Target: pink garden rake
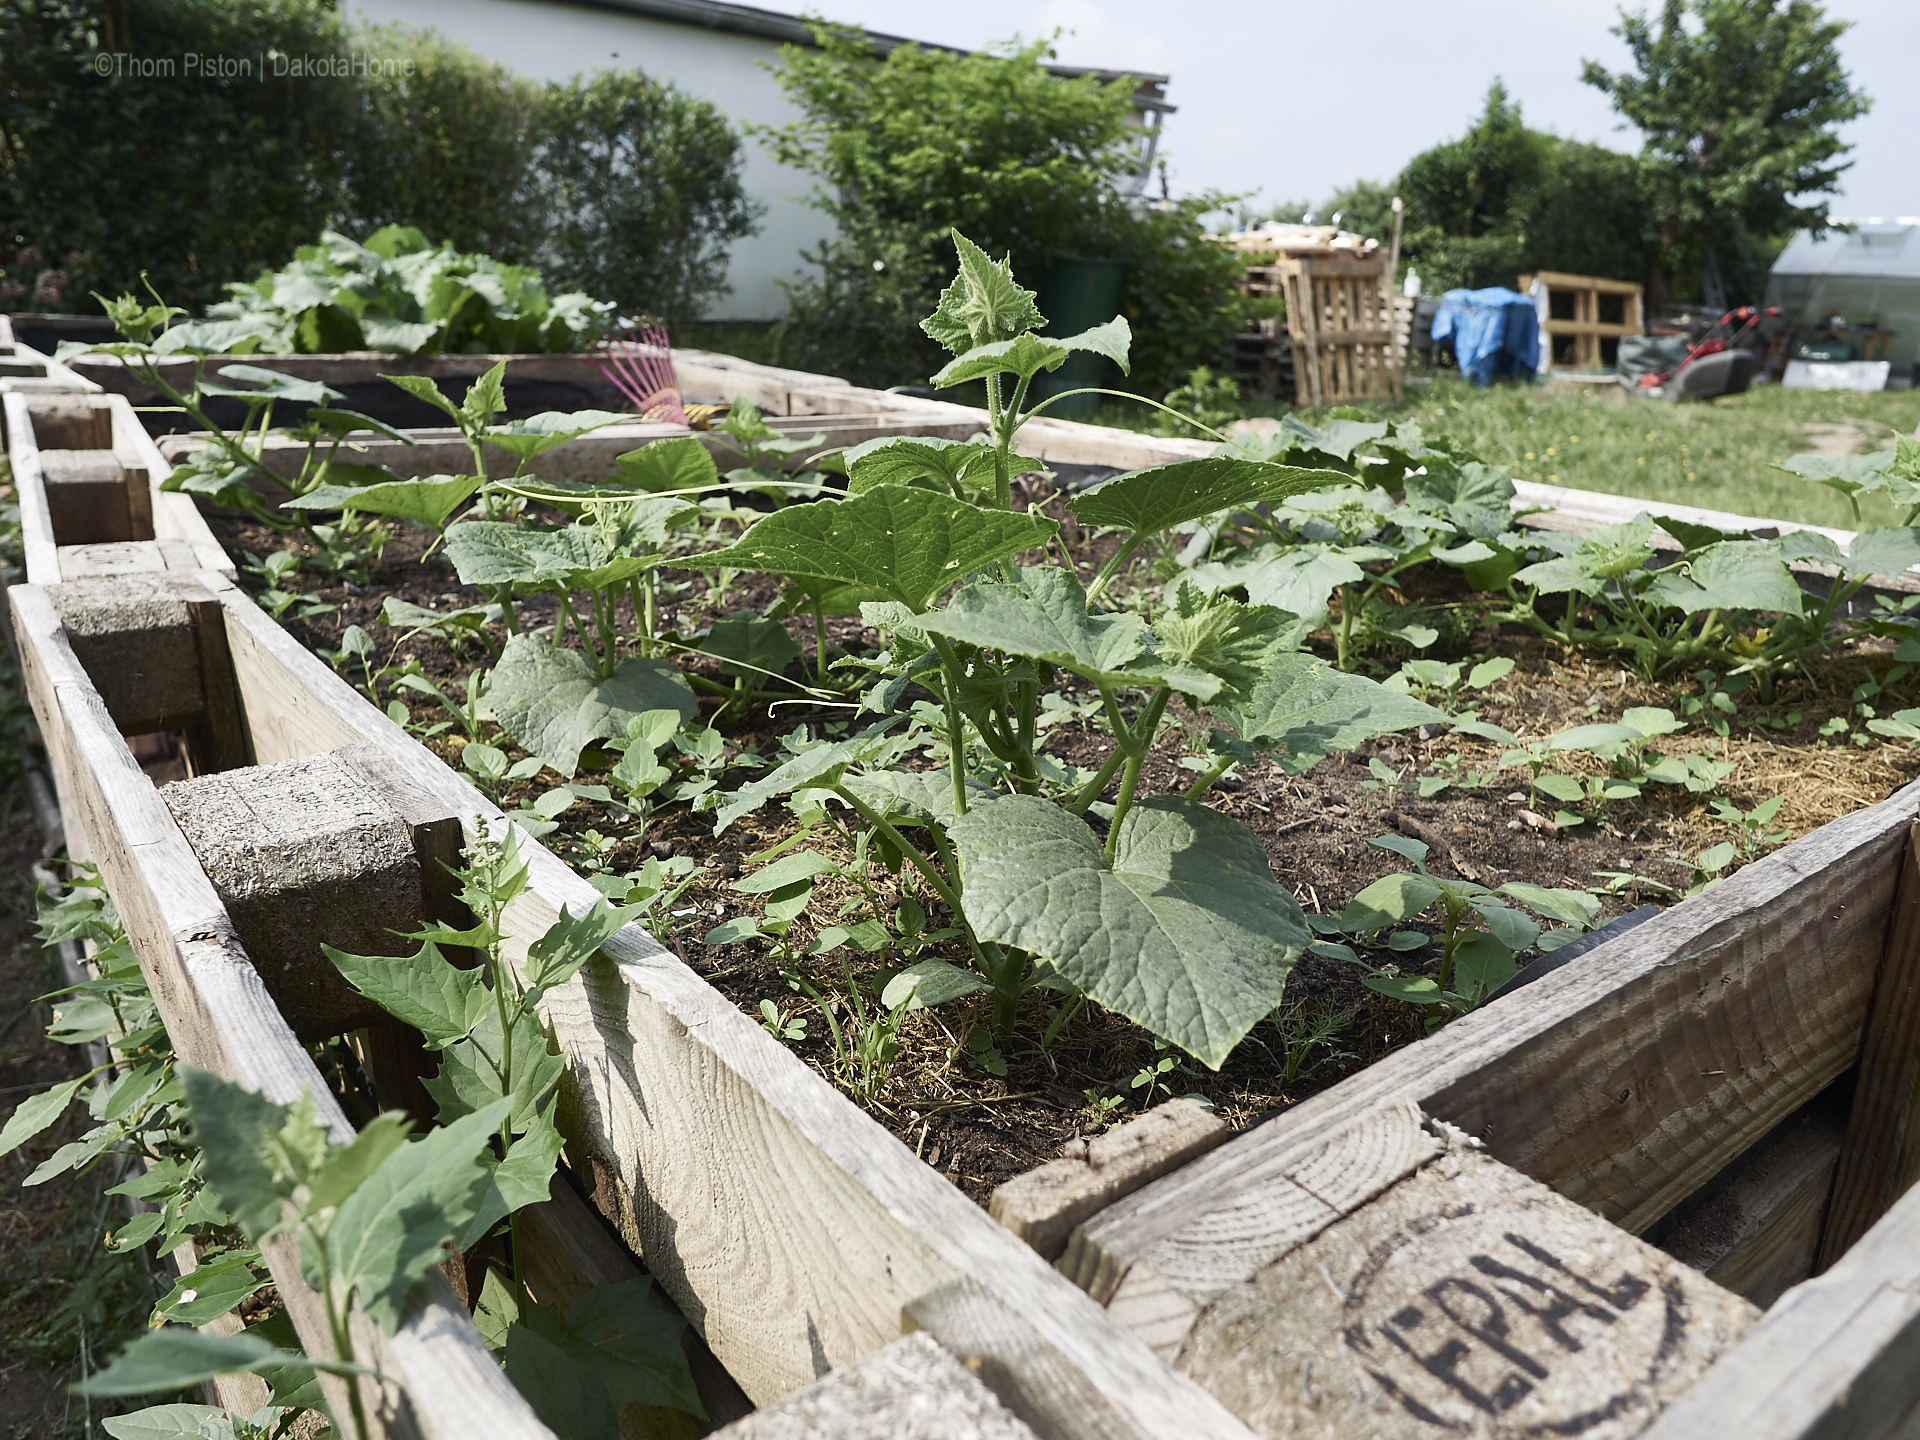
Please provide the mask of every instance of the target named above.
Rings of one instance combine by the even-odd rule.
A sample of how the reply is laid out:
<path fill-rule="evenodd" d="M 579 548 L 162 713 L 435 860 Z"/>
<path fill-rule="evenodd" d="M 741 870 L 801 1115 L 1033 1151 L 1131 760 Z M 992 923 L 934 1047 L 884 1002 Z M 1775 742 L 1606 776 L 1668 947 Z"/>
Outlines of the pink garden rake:
<path fill-rule="evenodd" d="M 668 335 L 663 326 L 648 322 L 629 332 L 632 338 L 620 340 L 609 338 L 601 343 L 597 366 L 645 418 L 684 425 L 688 423 L 673 368 Z"/>

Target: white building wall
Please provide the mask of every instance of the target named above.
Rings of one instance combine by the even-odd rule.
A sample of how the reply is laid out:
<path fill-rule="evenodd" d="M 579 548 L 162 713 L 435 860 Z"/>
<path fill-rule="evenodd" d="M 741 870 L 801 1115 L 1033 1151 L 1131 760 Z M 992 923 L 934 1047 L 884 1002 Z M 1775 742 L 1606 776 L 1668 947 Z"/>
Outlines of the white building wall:
<path fill-rule="evenodd" d="M 779 41 L 544 0 L 343 0 L 342 11 L 350 21 L 431 29 L 536 81 L 563 81 L 601 69 L 634 67 L 716 105 L 737 128 L 748 122 L 779 126 L 799 118 L 799 112 L 778 87 L 771 72 L 779 61 Z M 787 300 L 777 281 L 797 279 L 804 265 L 799 255 L 834 233 L 831 219 L 804 203 L 814 184 L 809 175 L 774 162 L 760 141 L 744 138 L 743 184 L 748 195 L 765 207 L 759 233 L 734 243 L 727 275 L 733 290 L 713 304 L 708 319 L 771 320 L 783 313 Z"/>

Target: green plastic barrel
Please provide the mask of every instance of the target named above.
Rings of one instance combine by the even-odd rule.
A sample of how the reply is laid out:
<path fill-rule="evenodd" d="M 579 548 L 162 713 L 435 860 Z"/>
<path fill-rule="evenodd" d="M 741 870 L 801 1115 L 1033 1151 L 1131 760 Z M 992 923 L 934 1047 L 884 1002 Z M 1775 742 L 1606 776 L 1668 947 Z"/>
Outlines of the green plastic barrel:
<path fill-rule="evenodd" d="M 1073 336 L 1118 316 L 1126 268 L 1124 260 L 1099 257 L 1063 257 L 1052 262 L 1042 274 L 1037 303 L 1050 322 L 1042 334 L 1057 337 Z M 1090 352 L 1073 352 L 1057 371 L 1037 374 L 1029 393 L 1035 401 L 1084 387 L 1108 385 L 1114 377 L 1111 361 Z M 1051 407 L 1046 414 L 1058 417 L 1086 416 L 1096 412 L 1102 396 L 1080 394 Z"/>

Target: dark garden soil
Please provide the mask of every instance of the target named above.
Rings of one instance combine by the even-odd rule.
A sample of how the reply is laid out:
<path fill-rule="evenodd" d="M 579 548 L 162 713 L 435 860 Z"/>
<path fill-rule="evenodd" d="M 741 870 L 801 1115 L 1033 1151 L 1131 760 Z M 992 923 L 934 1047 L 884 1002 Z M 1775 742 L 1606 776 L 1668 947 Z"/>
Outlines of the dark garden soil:
<path fill-rule="evenodd" d="M 863 1107 L 937 1170 L 983 1204 L 995 1186 L 1169 1094 L 1203 1094 L 1237 1128 L 1298 1102 L 1423 1034 L 1422 1012 L 1365 989 L 1354 966 L 1308 953 L 1293 970 L 1277 1023 L 1262 1023 L 1217 1075 L 1163 1050 L 1137 1025 L 1087 1006 L 1045 1051 L 1036 1043 L 1050 1017 L 1037 991 L 1004 1053 L 982 1055 L 967 1043 L 980 1014 L 960 1004 L 909 1015 L 889 1079 Z M 1208 802 L 1260 836 L 1276 874 L 1309 912 L 1337 912 L 1366 884 L 1405 866 L 1365 842 L 1395 831 L 1427 841 L 1434 870 L 1496 886 L 1504 881 L 1603 891 L 1607 918 L 1684 889 L 1695 878 L 1686 858 L 1733 836 L 1701 797 L 1650 785 L 1644 799 L 1608 805 L 1602 823 L 1555 829 L 1551 801 L 1528 802 L 1525 768 L 1501 770 L 1486 784 L 1418 799 L 1412 783 L 1455 755 L 1467 770 L 1494 771 L 1501 748 L 1465 737 L 1423 733 L 1389 737 L 1290 777 L 1265 761 L 1214 787 Z M 709 947 L 700 937 L 759 901 L 729 887 L 795 828 L 786 809 L 771 805 L 715 840 L 711 818 L 678 806 L 656 814 L 641 835 L 611 807 L 576 803 L 545 843 L 581 868 L 627 873 L 652 854 L 688 856 L 707 867 L 656 928 L 692 968 L 752 1015 L 764 999 L 808 1024 L 806 1038 L 788 1042 L 813 1067 L 840 1083 L 824 1018 L 782 975 L 794 968 L 825 996 L 844 996 L 843 956 L 863 979 L 880 970 L 880 957 L 844 950 L 819 958 L 774 958 L 764 941 Z M 1883 797 L 1920 772 L 1920 753 L 1868 736 L 1869 746 L 1819 736 L 1823 723 L 1853 714 L 1855 688 L 1885 666 L 1888 642 L 1850 639 L 1763 705 L 1746 701 L 1726 738 L 1697 727 L 1653 743 L 1654 753 L 1702 753 L 1740 765 L 1723 793 L 1743 810 L 1784 793 L 1775 827 L 1797 836 Z M 1447 616 L 1437 658 L 1513 657 L 1517 669 L 1476 700 L 1482 716 L 1530 740 L 1640 705 L 1671 706 L 1698 688 L 1686 675 L 1650 684 L 1512 629 L 1483 624 L 1484 605 L 1463 592 L 1397 597 Z M 377 620 L 386 594 L 438 609 L 479 602 L 441 555 L 421 560 L 422 532 L 396 533 L 369 584 L 325 583 L 314 593 L 336 609 L 286 626 L 309 647 L 334 650 L 346 625 L 365 627 L 386 656 L 400 636 Z M 718 613 L 773 604 L 776 581 L 744 575 L 715 606 L 705 576 L 669 569 L 659 628 L 691 638 Z M 1204 750 L 1207 727 L 1178 709 L 1143 778 L 1141 794 L 1183 791 L 1195 777 L 1179 760 Z M 772 755 L 777 734 L 849 714 L 790 703 L 721 725 L 731 745 Z M 861 892 L 826 881 L 786 941 L 803 952 L 819 929 L 865 912 L 836 913 Z M 484 655 L 477 646 L 457 658 L 441 640 L 417 635 L 399 650 L 437 680 L 457 678 Z M 1069 722 L 1054 729 L 1046 750 L 1061 761 L 1097 765 L 1105 747 L 1094 733 Z M 264 554 L 286 543 L 274 533 L 225 515 L 214 522 L 229 552 Z M 879 638 L 854 616 L 828 622 L 830 651 L 870 649 Z M 566 779 L 547 772 L 496 797 L 510 809 Z M 791 625 L 804 654 L 791 673 L 812 667 L 812 624 Z M 418 696 L 398 691 L 422 724 L 447 718 Z M 458 732 L 425 742 L 458 768 Z M 1397 958 L 1404 968 L 1433 970 L 1437 946 Z M 1597 759 L 1557 756 L 1556 769 L 1599 771 Z M 1079 561 L 1093 557 L 1070 522 L 1062 537 Z M 886 876 L 877 893 L 884 910 L 897 903 L 898 883 Z M 525 607 L 537 623 L 551 618 L 552 601 L 542 596 Z M 835 837 L 821 827 L 805 843 L 831 854 Z M 693 655 L 688 668 L 718 679 L 711 661 Z M 1403 656 L 1379 653 L 1377 674 L 1394 670 Z M 492 738 L 515 759 L 523 753 L 502 736 Z M 720 702 L 702 698 L 709 720 Z"/>

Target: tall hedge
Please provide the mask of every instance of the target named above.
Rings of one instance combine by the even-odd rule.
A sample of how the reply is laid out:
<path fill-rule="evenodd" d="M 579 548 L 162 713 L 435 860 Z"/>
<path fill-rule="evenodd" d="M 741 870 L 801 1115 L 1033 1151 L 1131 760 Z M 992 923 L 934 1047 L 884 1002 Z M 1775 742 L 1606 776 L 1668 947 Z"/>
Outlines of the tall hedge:
<path fill-rule="evenodd" d="M 144 270 L 170 300 L 193 307 L 222 298 L 221 283 L 285 261 L 297 245 L 310 242 L 341 205 L 340 156 L 352 102 L 349 83 L 259 74 L 265 53 L 330 54 L 343 46 L 332 8 L 316 0 L 115 0 L 0 0 L 0 308 L 90 309 L 88 290 L 131 290 Z M 228 73 L 198 63 L 186 74 L 188 56 L 245 57 L 252 73 Z"/>
<path fill-rule="evenodd" d="M 328 226 L 361 238 L 387 224 L 415 225 L 435 240 L 543 269 L 549 290 L 586 289 L 624 309 L 686 321 L 725 291 L 726 248 L 755 222 L 741 182 L 741 140 L 717 107 L 628 69 L 560 85 L 534 83 L 435 34 L 388 27 L 348 30 L 327 0 L 0 0 L 0 309 L 89 310 L 92 293 L 135 290 L 144 271 L 167 300 L 196 311 L 225 297 L 225 285 L 283 265 Z M 345 75 L 299 73 L 309 56 Z M 187 63 L 185 57 L 228 57 L 228 64 Z"/>

